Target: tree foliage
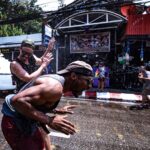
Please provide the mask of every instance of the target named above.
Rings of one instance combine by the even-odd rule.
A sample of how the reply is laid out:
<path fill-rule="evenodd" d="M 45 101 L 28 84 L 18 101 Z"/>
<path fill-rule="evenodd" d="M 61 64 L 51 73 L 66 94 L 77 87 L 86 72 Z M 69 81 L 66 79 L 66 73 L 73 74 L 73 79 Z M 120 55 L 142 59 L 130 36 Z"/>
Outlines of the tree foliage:
<path fill-rule="evenodd" d="M 42 10 L 41 8 L 35 5 L 35 4 L 37 0 L 26 1 L 22 1 L 15 3 L 14 0 L 1 0 L 0 9 L 0 20 L 5 20 L 10 19 L 19 18 L 23 16 L 25 16 L 27 17 L 36 13 L 40 13 Z M 0 26 L 0 36 L 12 36 L 16 35 L 25 34 L 37 33 L 41 32 L 42 28 L 42 21 L 39 17 L 39 19 L 36 19 L 24 22 L 19 22 L 19 21 L 13 24 L 9 24 L 3 25 Z"/>

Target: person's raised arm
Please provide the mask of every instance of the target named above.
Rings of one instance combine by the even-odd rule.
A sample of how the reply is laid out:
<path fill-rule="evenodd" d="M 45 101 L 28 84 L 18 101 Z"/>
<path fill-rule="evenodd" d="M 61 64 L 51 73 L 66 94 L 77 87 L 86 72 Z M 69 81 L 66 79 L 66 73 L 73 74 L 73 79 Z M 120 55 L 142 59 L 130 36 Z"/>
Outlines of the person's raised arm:
<path fill-rule="evenodd" d="M 56 42 L 54 37 L 53 37 L 49 40 L 48 47 L 44 53 L 41 58 L 39 58 L 34 55 L 34 57 L 36 60 L 37 64 L 41 65 L 39 64 L 41 64 L 43 59 L 48 53 L 52 55 L 52 51 L 54 47 L 55 42 Z M 53 59 L 52 57 L 51 61 Z"/>
<path fill-rule="evenodd" d="M 65 119 L 67 117 L 65 116 L 58 116 L 60 115 L 53 116 L 51 117 L 38 110 L 33 106 L 37 105 L 42 107 L 44 107 L 42 106 L 48 102 L 44 99 L 48 99 L 47 93 L 48 95 L 49 91 L 48 89 L 47 91 L 47 86 L 44 85 L 46 84 L 40 84 L 25 90 L 19 93 L 15 96 L 13 98 L 11 103 L 15 110 L 17 111 L 28 118 L 35 120 L 41 123 L 46 124 L 51 128 L 58 131 L 62 132 L 66 134 L 74 134 L 76 131 L 74 126 L 72 123 Z M 61 92 L 59 92 L 57 93 L 61 95 Z M 41 93 L 42 91 L 42 95 Z"/>
<path fill-rule="evenodd" d="M 43 70 L 44 69 L 45 69 L 51 60 L 52 59 L 51 54 L 48 53 L 45 57 L 43 57 L 42 63 L 37 70 L 30 74 L 25 70 L 24 70 L 22 66 L 16 62 L 11 62 L 10 66 L 11 70 L 11 72 L 17 76 L 17 77 L 23 81 L 28 82 L 36 78 L 42 74 Z"/>
<path fill-rule="evenodd" d="M 143 77 L 143 75 L 139 75 L 138 78 L 146 81 L 150 80 L 150 78 L 148 77 Z"/>

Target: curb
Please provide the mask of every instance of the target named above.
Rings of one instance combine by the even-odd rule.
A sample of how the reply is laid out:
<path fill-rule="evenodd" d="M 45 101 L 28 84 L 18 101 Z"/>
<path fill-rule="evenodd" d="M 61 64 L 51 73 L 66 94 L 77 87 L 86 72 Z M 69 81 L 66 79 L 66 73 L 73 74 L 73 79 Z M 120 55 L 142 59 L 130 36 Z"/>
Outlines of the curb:
<path fill-rule="evenodd" d="M 105 92 L 89 91 L 84 91 L 81 93 L 83 94 L 79 96 L 79 98 L 86 99 L 92 99 L 96 101 L 109 101 L 120 102 L 135 103 L 140 103 L 142 100 L 142 95 L 132 93 L 112 92 Z M 75 96 L 71 95 L 73 94 L 69 92 L 67 93 L 66 93 L 62 96 L 66 97 L 70 97 L 72 98 Z"/>

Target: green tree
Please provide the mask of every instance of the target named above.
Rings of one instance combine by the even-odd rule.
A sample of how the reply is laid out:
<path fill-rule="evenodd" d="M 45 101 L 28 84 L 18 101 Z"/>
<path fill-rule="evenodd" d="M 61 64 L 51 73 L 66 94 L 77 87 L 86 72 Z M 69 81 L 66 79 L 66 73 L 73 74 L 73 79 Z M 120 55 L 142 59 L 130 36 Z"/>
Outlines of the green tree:
<path fill-rule="evenodd" d="M 1 38 L 3 36 L 13 36 L 23 34 L 25 34 L 25 32 L 23 32 L 22 28 L 18 27 L 20 26 L 16 26 L 13 24 L 10 25 L 8 24 L 4 25 L 1 25 L 0 28 L 0 34 Z M 1 20 L 3 20 L 7 18 L 6 14 L 2 14 L 0 11 L 0 16 Z"/>
<path fill-rule="evenodd" d="M 9 0 L 1 0 L 0 11 L 0 20 L 3 20 L 14 19 L 18 18 L 18 19 L 14 24 L 10 24 L 2 25 L 0 27 L 0 36 L 10 36 L 24 34 L 28 34 L 41 32 L 42 28 L 42 22 L 41 18 L 31 20 L 27 21 L 29 16 L 31 16 L 38 13 L 41 13 L 42 9 L 40 7 L 36 6 L 35 5 L 35 4 L 37 0 L 31 0 L 30 2 L 28 1 L 23 2 L 21 1 L 17 3 L 14 3 Z M 21 22 L 20 22 L 19 18 L 22 18 L 23 16 L 25 19 L 25 21 Z"/>

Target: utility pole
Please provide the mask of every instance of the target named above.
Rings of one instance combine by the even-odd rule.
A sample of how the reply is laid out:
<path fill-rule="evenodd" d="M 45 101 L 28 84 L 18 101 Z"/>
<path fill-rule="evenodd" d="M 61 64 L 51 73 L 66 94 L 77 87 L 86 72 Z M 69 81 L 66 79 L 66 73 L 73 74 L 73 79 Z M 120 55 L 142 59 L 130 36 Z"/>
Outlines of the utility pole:
<path fill-rule="evenodd" d="M 59 67 L 59 52 L 60 48 L 57 43 L 56 47 L 56 51 L 55 49 L 56 53 L 56 73 L 58 71 Z M 65 5 L 64 4 L 64 0 L 58 0 L 59 4 L 58 9 L 60 9 L 64 7 Z"/>

